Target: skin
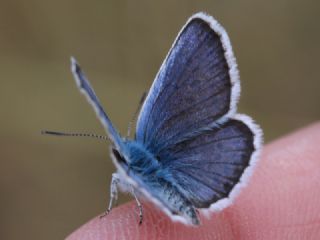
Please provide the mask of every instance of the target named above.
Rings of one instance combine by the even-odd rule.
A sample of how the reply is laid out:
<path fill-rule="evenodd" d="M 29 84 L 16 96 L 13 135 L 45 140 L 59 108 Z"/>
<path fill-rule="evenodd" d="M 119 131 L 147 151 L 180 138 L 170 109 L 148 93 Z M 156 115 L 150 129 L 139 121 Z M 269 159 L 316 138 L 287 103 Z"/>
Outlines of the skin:
<path fill-rule="evenodd" d="M 67 239 L 82 239 L 93 240 L 106 239 L 110 240 L 117 239 L 188 239 L 247 239 L 270 239 L 274 240 L 281 239 L 309 239 L 320 239 L 320 122 L 274 141 L 265 146 L 262 152 L 261 158 L 253 175 L 249 182 L 247 187 L 243 189 L 232 205 L 220 212 L 211 214 L 211 218 L 201 217 L 202 226 L 198 227 L 188 227 L 179 223 L 173 223 L 167 216 L 150 204 L 144 203 L 144 222 L 139 227 L 137 209 L 135 203 L 131 202 L 114 209 L 107 217 L 100 219 L 96 217 L 71 234 Z"/>

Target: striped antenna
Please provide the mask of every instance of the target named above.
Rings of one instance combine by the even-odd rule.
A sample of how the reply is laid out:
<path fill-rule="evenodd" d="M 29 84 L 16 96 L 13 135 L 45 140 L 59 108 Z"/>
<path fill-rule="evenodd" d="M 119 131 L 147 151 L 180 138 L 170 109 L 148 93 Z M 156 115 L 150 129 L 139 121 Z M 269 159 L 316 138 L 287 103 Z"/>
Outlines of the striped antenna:
<path fill-rule="evenodd" d="M 135 112 L 131 120 L 128 125 L 127 134 L 127 138 L 131 137 L 130 136 L 132 126 L 137 116 L 138 115 L 145 100 L 147 95 L 147 91 L 145 91 L 142 95 L 140 99 L 138 107 Z"/>
<path fill-rule="evenodd" d="M 40 134 L 47 135 L 63 136 L 78 137 L 86 137 L 97 138 L 103 140 L 109 140 L 108 136 L 103 136 L 95 134 L 89 133 L 68 133 L 62 132 L 50 131 L 44 130 L 40 132 L 42 133 Z"/>

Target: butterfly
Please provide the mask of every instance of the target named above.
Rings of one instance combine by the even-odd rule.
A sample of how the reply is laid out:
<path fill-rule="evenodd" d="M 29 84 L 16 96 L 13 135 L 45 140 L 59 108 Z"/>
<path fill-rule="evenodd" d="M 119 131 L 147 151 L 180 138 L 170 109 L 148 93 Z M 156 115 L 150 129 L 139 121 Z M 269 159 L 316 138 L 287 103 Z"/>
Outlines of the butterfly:
<path fill-rule="evenodd" d="M 189 225 L 200 225 L 200 220 L 198 210 L 205 212 L 220 210 L 231 204 L 234 198 L 247 182 L 257 161 L 262 144 L 262 129 L 248 116 L 237 113 L 237 104 L 240 93 L 240 80 L 236 62 L 229 38 L 225 30 L 213 17 L 200 12 L 191 16 L 178 35 L 162 65 L 144 101 L 137 119 L 135 137 L 131 139 L 122 137 L 111 122 L 89 82 L 74 58 L 71 59 L 72 71 L 78 87 L 93 107 L 111 142 L 110 153 L 117 170 L 112 176 L 109 207 L 105 214 L 109 213 L 118 196 L 118 189 L 131 193 L 135 198 L 140 210 L 140 224 L 143 217 L 140 197 L 147 199 L 164 211 L 172 220 L 176 220 Z"/>

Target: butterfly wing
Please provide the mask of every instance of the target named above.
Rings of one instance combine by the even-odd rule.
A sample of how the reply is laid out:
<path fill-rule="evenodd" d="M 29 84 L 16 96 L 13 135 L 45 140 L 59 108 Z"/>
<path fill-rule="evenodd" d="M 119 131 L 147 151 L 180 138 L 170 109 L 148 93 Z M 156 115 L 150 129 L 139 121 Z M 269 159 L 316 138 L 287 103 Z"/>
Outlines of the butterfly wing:
<path fill-rule="evenodd" d="M 173 46 L 163 64 L 153 84 L 140 113 L 137 124 L 136 139 L 155 155 L 162 165 L 172 173 L 175 183 L 197 208 L 206 208 L 210 206 L 220 208 L 227 205 L 250 174 L 261 144 L 262 134 L 259 128 L 249 117 L 242 115 L 236 115 L 236 106 L 240 90 L 239 78 L 237 68 L 229 39 L 225 31 L 212 17 L 200 13 L 191 17 L 178 36 Z"/>
<path fill-rule="evenodd" d="M 182 29 L 168 55 L 161 67 L 151 88 L 138 118 L 136 133 L 136 139 L 144 144 L 148 149 L 154 153 L 175 143 L 191 134 L 196 134 L 203 129 L 224 121 L 236 112 L 236 104 L 240 89 L 237 67 L 233 55 L 230 43 L 227 35 L 221 26 L 212 18 L 203 14 L 197 14 L 190 18 L 186 25 Z"/>
<path fill-rule="evenodd" d="M 98 118 L 102 124 L 109 138 L 118 150 L 121 148 L 123 148 L 123 144 L 122 140 L 117 131 L 113 126 L 112 123 L 107 115 L 104 110 L 99 100 L 90 84 L 88 80 L 82 71 L 79 65 L 73 57 L 71 59 L 71 70 L 73 74 L 74 78 L 79 89 L 85 96 L 88 101 L 95 111 Z"/>
<path fill-rule="evenodd" d="M 208 208 L 211 204 L 223 199 L 226 199 L 219 204 L 215 204 L 213 208 L 221 208 L 232 200 L 238 189 L 244 184 L 251 173 L 261 144 L 261 132 L 259 129 L 248 116 L 237 114 L 231 119 L 227 121 L 218 127 L 205 131 L 199 135 L 170 146 L 158 153 L 159 159 L 163 159 L 162 163 L 172 174 L 181 192 L 198 208 Z"/>

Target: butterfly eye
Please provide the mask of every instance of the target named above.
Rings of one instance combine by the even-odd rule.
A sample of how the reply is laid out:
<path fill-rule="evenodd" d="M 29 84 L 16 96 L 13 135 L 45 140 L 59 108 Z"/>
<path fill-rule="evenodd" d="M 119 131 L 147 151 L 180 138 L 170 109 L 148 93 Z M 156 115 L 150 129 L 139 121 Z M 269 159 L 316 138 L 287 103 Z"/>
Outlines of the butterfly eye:
<path fill-rule="evenodd" d="M 121 155 L 116 149 L 112 148 L 112 152 L 116 160 L 121 164 L 126 164 L 127 166 L 127 162 L 123 156 L 121 156 Z"/>

